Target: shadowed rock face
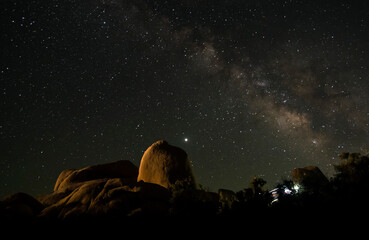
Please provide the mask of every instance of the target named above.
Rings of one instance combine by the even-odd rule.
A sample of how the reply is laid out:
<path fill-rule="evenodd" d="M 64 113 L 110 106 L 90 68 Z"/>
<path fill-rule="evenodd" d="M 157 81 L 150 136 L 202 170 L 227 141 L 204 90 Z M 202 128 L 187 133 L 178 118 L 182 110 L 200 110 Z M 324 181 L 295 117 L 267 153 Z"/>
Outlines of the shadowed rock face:
<path fill-rule="evenodd" d="M 328 184 L 330 182 L 327 178 L 321 171 L 318 167 L 314 166 L 306 166 L 308 167 L 301 168 L 297 168 L 292 171 L 292 180 L 296 183 L 301 184 L 308 188 L 308 189 L 312 189 L 319 188 Z"/>
<path fill-rule="evenodd" d="M 8 196 L 1 202 L 0 206 L 0 216 L 5 215 L 5 216 L 14 217 L 32 217 L 36 216 L 41 212 L 44 207 L 41 203 L 31 196 L 25 193 L 19 192 Z"/>
<path fill-rule="evenodd" d="M 52 204 L 46 207 L 40 214 L 41 217 L 63 219 L 71 219 L 83 216 L 125 216 L 141 214 L 158 214 L 165 213 L 168 207 L 169 193 L 166 189 L 158 185 L 143 182 L 139 183 L 134 181 L 128 181 L 118 178 L 111 179 L 102 179 L 90 180 L 79 186 L 75 190 L 68 194 L 62 195 L 59 194 L 60 198 L 56 197 L 53 193 L 40 201 L 44 203 L 51 201 L 47 198 L 53 198 Z"/>
<path fill-rule="evenodd" d="M 196 186 L 195 178 L 193 174 L 192 167 L 186 152 L 180 148 L 173 146 L 169 145 L 166 141 L 160 140 L 151 145 L 145 152 L 141 160 L 137 181 L 141 181 L 158 184 L 166 188 L 175 183 L 179 180 L 184 180 L 192 182 Z"/>
<path fill-rule="evenodd" d="M 69 189 L 73 189 L 80 185 L 80 184 L 90 180 L 108 178 L 130 178 L 134 179 L 137 178 L 138 172 L 138 168 L 134 164 L 127 160 L 121 160 L 114 162 L 91 166 L 76 170 L 70 170 L 70 169 L 62 171 L 59 176 L 54 187 L 54 192 L 65 191 Z"/>
<path fill-rule="evenodd" d="M 124 160 L 110 163 L 91 166 L 76 170 L 64 170 L 59 176 L 56 182 L 53 193 L 37 198 L 45 207 L 39 215 L 41 217 L 55 219 L 72 219 L 84 216 L 124 216 L 142 214 L 160 214 L 166 212 L 170 195 L 167 189 L 155 184 L 141 182 L 137 182 L 138 168 L 129 161 Z"/>

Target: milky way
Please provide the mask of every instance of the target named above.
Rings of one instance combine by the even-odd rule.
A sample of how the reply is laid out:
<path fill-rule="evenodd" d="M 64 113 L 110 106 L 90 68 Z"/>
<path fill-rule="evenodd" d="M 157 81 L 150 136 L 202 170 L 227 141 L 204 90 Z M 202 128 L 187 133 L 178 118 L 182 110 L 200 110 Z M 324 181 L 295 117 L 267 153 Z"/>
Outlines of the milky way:
<path fill-rule="evenodd" d="M 369 28 L 369 8 L 367 2 L 355 3 L 348 1 L 169 1 L 98 1 L 6 1 L 1 1 L 1 110 L 0 135 L 1 139 L 0 182 L 1 196 L 14 192 L 43 193 L 50 192 L 60 171 L 67 168 L 79 168 L 88 165 L 126 159 L 139 165 L 143 152 L 156 140 L 163 139 L 186 150 L 190 157 L 198 182 L 214 191 L 220 188 L 239 190 L 248 186 L 249 180 L 254 175 L 261 176 L 271 186 L 283 178 L 289 178 L 292 168 L 316 165 L 327 175 L 333 174 L 332 164 L 339 162 L 337 155 L 342 152 L 368 152 L 369 148 Z"/>

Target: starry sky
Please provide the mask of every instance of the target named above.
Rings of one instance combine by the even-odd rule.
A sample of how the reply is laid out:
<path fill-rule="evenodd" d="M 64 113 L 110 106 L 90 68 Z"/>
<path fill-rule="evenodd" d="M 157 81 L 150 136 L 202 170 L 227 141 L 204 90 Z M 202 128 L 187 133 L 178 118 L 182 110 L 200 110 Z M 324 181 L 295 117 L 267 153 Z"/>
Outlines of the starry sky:
<path fill-rule="evenodd" d="M 238 191 L 248 186 L 250 178 L 255 175 L 262 177 L 272 186 L 283 178 L 289 178 L 293 168 L 316 165 L 328 176 L 334 173 L 332 165 L 339 161 L 338 154 L 345 151 L 367 153 L 369 149 L 369 6 L 368 1 L 282 1 L 260 0 L 209 1 L 89 0 L 84 1 L 70 0 L 60 1 L 2 0 L 0 4 L 1 31 L 0 90 L 1 107 L 0 130 L 1 147 L 0 168 L 0 197 L 20 191 L 36 195 L 51 192 L 61 170 L 126 159 L 139 166 L 143 152 L 155 141 L 162 139 L 182 148 L 188 153 L 198 182 L 213 191 L 223 187 Z"/>

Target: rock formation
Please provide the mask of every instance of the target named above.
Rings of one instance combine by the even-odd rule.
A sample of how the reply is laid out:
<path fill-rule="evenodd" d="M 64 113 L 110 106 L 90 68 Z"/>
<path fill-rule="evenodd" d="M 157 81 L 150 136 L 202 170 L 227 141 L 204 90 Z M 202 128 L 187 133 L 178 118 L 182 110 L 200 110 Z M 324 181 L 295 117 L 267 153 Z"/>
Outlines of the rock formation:
<path fill-rule="evenodd" d="M 327 178 L 321 171 L 318 167 L 314 166 L 306 166 L 308 167 L 300 168 L 295 168 L 292 172 L 292 180 L 294 183 L 302 185 L 305 189 L 306 190 L 310 190 L 319 189 L 326 186 L 328 183 L 329 185 L 329 181 Z"/>
<path fill-rule="evenodd" d="M 56 182 L 53 193 L 39 198 L 39 200 L 45 207 L 40 214 L 41 217 L 56 219 L 71 219 L 83 216 L 124 216 L 138 214 L 149 214 L 165 212 L 168 207 L 168 202 L 170 196 L 168 190 L 158 185 L 136 181 L 138 171 L 137 167 L 128 161 L 118 161 L 116 162 L 92 166 L 77 170 L 64 170 L 59 176 Z"/>
<path fill-rule="evenodd" d="M 89 216 L 126 216 L 142 214 L 168 214 L 171 194 L 167 188 L 179 180 L 186 180 L 186 184 L 190 183 L 196 186 L 195 180 L 187 154 L 184 150 L 170 145 L 164 141 L 157 141 L 145 153 L 142 158 L 140 170 L 132 163 L 126 160 L 91 166 L 80 169 L 70 169 L 62 171 L 57 179 L 52 193 L 34 198 L 26 193 L 19 193 L 11 195 L 0 202 L 0 215 L 31 217 L 38 216 L 47 219 L 71 219 Z"/>
<path fill-rule="evenodd" d="M 62 195 L 54 193 L 39 200 L 46 205 L 51 202 L 53 203 L 45 208 L 40 215 L 41 217 L 63 219 L 71 219 L 83 216 L 102 216 L 106 217 L 125 216 L 141 214 L 157 214 L 164 213 L 168 207 L 169 193 L 165 188 L 157 185 L 148 183 L 126 182 L 118 177 L 113 179 L 100 179 L 89 181 L 81 185 L 68 194 Z"/>
<path fill-rule="evenodd" d="M 138 168 L 134 164 L 127 160 L 118 161 L 99 165 L 90 166 L 77 170 L 72 170 L 68 169 L 61 172 L 57 180 L 54 188 L 54 192 L 66 191 L 69 189 L 74 189 L 80 185 L 88 181 L 98 179 L 111 178 L 115 178 L 136 179 L 138 174 Z"/>
<path fill-rule="evenodd" d="M 26 193 L 17 193 L 9 196 L 0 202 L 0 216 L 29 218 L 36 217 L 40 219 L 53 220 L 78 219 L 89 217 L 101 217 L 105 218 L 144 215 L 167 215 L 173 213 L 187 213 L 199 214 L 204 211 L 201 206 L 205 206 L 215 213 L 218 209 L 219 197 L 217 193 L 206 192 L 202 190 L 198 190 L 187 153 L 183 150 L 164 141 L 158 141 L 148 148 L 144 154 L 139 168 L 129 161 L 125 160 L 91 166 L 78 169 L 70 169 L 62 171 L 57 179 L 52 193 L 34 198 Z M 176 209 L 176 206 L 181 206 L 181 209 Z M 188 200 L 191 204 L 182 201 Z"/>
<path fill-rule="evenodd" d="M 0 216 L 6 216 L 12 218 L 18 217 L 23 218 L 34 217 L 38 215 L 43 209 L 44 207 L 41 203 L 31 196 L 25 193 L 20 192 L 8 196 L 1 202 L 0 203 Z"/>
<path fill-rule="evenodd" d="M 196 187 L 195 179 L 189 159 L 185 151 L 177 147 L 169 145 L 166 141 L 160 140 L 151 145 L 145 152 L 141 160 L 137 181 L 142 181 L 150 183 L 154 183 L 162 186 L 166 188 L 175 183 L 182 180 L 189 181 Z"/>

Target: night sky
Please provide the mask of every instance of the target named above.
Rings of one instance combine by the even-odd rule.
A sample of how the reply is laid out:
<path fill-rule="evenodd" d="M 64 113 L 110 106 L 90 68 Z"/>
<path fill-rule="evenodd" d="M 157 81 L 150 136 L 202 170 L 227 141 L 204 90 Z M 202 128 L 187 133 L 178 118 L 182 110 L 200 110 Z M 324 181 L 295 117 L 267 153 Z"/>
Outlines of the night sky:
<path fill-rule="evenodd" d="M 162 139 L 182 148 L 188 153 L 198 182 L 212 191 L 222 187 L 238 191 L 248 186 L 250 178 L 255 175 L 263 177 L 271 187 L 283 178 L 289 178 L 293 168 L 316 165 L 329 177 L 334 173 L 332 165 L 339 162 L 338 153 L 345 152 L 367 153 L 369 149 L 369 7 L 368 1 L 179 1 L 69 0 L 61 1 L 1 0 L 0 7 L 1 28 L 0 95 L 1 112 L 0 125 L 1 152 L 0 163 L 0 197 L 20 191 L 35 195 L 51 192 L 59 173 L 63 170 L 124 159 L 130 160 L 138 166 L 144 151 L 155 141 Z"/>

